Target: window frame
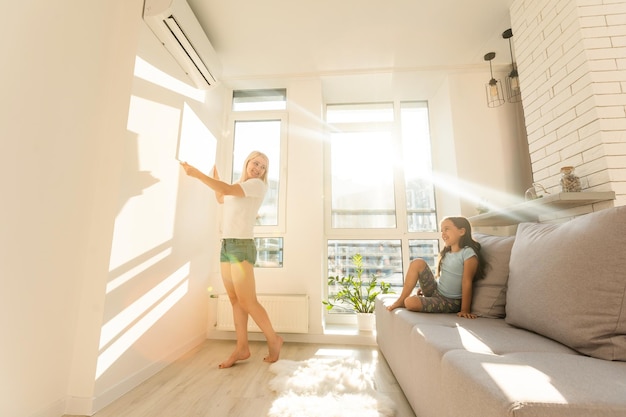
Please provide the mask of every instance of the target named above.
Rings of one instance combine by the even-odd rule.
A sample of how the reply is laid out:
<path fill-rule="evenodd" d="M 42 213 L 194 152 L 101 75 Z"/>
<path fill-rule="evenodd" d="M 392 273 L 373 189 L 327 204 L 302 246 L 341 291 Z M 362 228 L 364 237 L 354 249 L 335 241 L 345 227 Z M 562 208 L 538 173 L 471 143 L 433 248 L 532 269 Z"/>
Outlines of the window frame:
<path fill-rule="evenodd" d="M 224 178 L 231 178 L 234 169 L 232 155 L 234 150 L 235 134 L 235 126 L 236 122 L 265 121 L 280 121 L 280 164 L 277 166 L 270 161 L 270 171 L 274 172 L 278 169 L 279 186 L 278 189 L 278 218 L 277 225 L 255 225 L 254 230 L 254 235 L 259 238 L 268 237 L 275 237 L 278 232 L 283 238 L 286 231 L 286 202 L 287 180 L 286 176 L 287 170 L 288 115 L 286 110 L 231 111 L 228 120 L 228 124 L 229 128 L 223 148 L 222 161 L 226 161 L 225 171 L 228 175 L 219 174 Z"/>
<path fill-rule="evenodd" d="M 323 153 L 324 157 L 324 229 L 327 236 L 332 234 L 333 237 L 351 239 L 356 235 L 363 237 L 384 239 L 385 234 L 394 228 L 332 228 L 332 183 L 331 160 L 331 131 L 328 132 L 329 139 L 324 145 Z M 394 143 L 394 153 L 397 159 L 399 157 L 399 153 L 397 145 L 398 132 L 393 122 L 377 122 L 373 123 L 345 123 L 341 125 L 345 127 L 345 132 L 370 132 L 375 130 L 380 131 L 390 131 L 392 139 Z M 400 218 L 397 208 L 399 204 L 405 204 L 406 197 L 401 195 L 402 191 L 398 189 L 398 175 L 404 175 L 396 169 L 394 172 L 394 196 L 396 208 L 396 229 L 401 228 L 406 229 L 407 223 L 406 218 Z M 339 129 L 331 125 L 326 125 L 334 131 L 338 131 Z M 325 107 L 325 115 L 328 105 L 328 103 Z M 371 128 L 376 126 L 376 130 Z"/>
<path fill-rule="evenodd" d="M 409 241 L 418 240 L 436 240 L 440 242 L 440 234 L 438 230 L 427 232 L 420 231 L 408 232 L 408 212 L 407 208 L 405 175 L 402 166 L 395 166 L 394 171 L 394 188 L 396 211 L 396 228 L 332 228 L 332 183 L 331 160 L 331 133 L 338 131 L 339 127 L 333 124 L 327 123 L 327 132 L 329 139 L 324 145 L 323 153 L 324 157 L 324 243 L 325 275 L 323 293 L 325 300 L 328 296 L 327 276 L 329 276 L 328 265 L 328 242 L 335 240 L 401 240 L 403 278 L 409 268 L 410 256 Z M 394 122 L 354 123 L 341 123 L 346 131 L 372 131 L 372 128 L 390 129 L 396 160 L 401 160 L 402 145 L 401 128 L 401 103 L 423 102 L 428 110 L 428 102 L 424 100 L 387 100 L 386 103 L 393 103 Z M 354 315 L 346 314 L 334 314 L 324 309 L 324 323 L 329 324 L 348 324 L 354 322 Z M 441 220 L 437 195 L 436 187 L 434 187 L 435 197 L 435 214 L 437 223 Z M 376 103 L 325 103 L 324 108 L 324 119 L 329 105 L 370 104 Z M 431 132 L 429 132 L 431 157 L 434 165 L 434 149 Z M 428 119 L 432 117 L 429 110 Z"/>

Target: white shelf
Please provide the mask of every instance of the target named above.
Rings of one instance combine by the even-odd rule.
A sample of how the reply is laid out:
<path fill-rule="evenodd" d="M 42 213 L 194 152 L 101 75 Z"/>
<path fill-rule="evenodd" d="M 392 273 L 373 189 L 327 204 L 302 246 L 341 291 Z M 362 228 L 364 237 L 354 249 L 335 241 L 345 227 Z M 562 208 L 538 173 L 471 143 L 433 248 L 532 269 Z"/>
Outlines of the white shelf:
<path fill-rule="evenodd" d="M 482 226 L 505 226 L 514 225 L 523 222 L 537 222 L 540 216 L 560 210 L 592 204 L 615 199 L 615 192 L 610 191 L 608 192 L 564 192 L 556 194 L 549 194 L 537 199 L 529 201 L 500 210 L 486 213 L 470 217 L 468 219 L 473 227 Z"/>

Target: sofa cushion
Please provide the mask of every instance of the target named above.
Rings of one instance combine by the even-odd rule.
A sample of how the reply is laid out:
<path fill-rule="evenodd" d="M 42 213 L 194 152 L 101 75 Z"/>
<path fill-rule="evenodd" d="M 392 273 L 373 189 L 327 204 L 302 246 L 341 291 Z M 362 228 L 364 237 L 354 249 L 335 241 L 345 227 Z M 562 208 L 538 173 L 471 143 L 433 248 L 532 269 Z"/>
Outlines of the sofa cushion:
<path fill-rule="evenodd" d="M 481 317 L 492 318 L 501 318 L 505 316 L 505 306 L 506 300 L 507 282 L 509 274 L 509 261 L 514 240 L 514 236 L 501 237 L 478 233 L 473 234 L 474 239 L 481 244 L 481 252 L 488 264 L 484 279 L 474 281 L 472 302 L 471 309 L 473 313 Z"/>
<path fill-rule="evenodd" d="M 440 377 L 446 390 L 446 397 L 438 416 L 488 417 L 519 416 L 563 417 L 568 416 L 589 417 L 610 416 L 614 417 L 626 415 L 626 400 L 625 391 L 626 364 L 600 360 L 581 355 L 575 355 L 550 352 L 521 352 L 499 355 L 488 355 L 461 350 L 447 352 L 442 361 Z"/>
<path fill-rule="evenodd" d="M 522 223 L 518 227 L 511 255 L 506 305 L 506 323 L 533 331 L 558 341 L 584 354 L 602 359 L 626 361 L 626 258 L 623 254 L 626 243 L 626 205 L 588 214 L 560 224 L 544 224 Z"/>

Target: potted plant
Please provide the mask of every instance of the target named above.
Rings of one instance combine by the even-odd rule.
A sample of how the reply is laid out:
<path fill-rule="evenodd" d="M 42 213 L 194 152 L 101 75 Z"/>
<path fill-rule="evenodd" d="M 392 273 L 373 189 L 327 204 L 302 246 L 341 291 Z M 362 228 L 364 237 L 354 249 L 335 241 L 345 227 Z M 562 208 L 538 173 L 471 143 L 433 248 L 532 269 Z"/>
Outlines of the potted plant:
<path fill-rule="evenodd" d="M 347 307 L 352 309 L 356 312 L 360 330 L 373 330 L 375 299 L 377 295 L 382 294 L 393 293 L 390 283 L 379 281 L 377 274 L 372 274 L 369 279 L 363 279 L 363 260 L 361 255 L 358 253 L 352 257 L 352 261 L 355 268 L 356 276 L 350 274 L 344 277 L 336 276 L 330 276 L 328 279 L 328 286 L 337 286 L 341 289 L 333 296 L 331 296 L 326 300 L 322 301 L 327 310 L 337 307 Z"/>

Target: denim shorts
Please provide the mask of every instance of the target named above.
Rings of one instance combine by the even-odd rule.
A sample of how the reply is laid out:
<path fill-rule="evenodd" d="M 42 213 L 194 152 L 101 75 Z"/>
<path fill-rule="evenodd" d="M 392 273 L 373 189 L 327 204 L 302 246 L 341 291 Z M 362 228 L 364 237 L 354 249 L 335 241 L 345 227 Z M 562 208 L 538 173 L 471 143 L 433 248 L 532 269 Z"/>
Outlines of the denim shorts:
<path fill-rule="evenodd" d="M 257 256 L 257 251 L 254 239 L 222 239 L 222 242 L 220 256 L 220 262 L 224 262 L 237 263 L 247 261 L 254 266 Z"/>

